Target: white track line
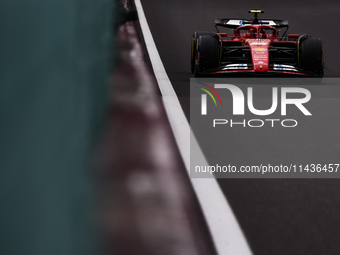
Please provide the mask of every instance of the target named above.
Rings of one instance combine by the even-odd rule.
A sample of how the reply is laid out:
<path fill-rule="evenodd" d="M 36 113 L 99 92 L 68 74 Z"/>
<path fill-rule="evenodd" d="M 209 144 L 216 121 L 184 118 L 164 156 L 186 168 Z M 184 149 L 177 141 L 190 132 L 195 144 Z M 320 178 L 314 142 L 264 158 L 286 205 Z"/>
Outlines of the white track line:
<path fill-rule="evenodd" d="M 192 184 L 197 196 L 212 236 L 216 248 L 219 255 L 251 255 L 252 253 L 249 247 L 237 221 L 229 205 L 216 180 L 212 178 L 190 178 Z M 152 66 L 163 97 L 163 102 L 169 121 L 186 168 L 190 175 L 190 140 L 191 138 L 192 152 L 200 158 L 201 162 L 197 163 L 199 165 L 208 165 L 208 164 L 191 130 L 188 122 L 181 107 L 161 60 L 148 25 L 140 0 L 135 0 L 135 4 L 137 9 L 139 20 Z"/>

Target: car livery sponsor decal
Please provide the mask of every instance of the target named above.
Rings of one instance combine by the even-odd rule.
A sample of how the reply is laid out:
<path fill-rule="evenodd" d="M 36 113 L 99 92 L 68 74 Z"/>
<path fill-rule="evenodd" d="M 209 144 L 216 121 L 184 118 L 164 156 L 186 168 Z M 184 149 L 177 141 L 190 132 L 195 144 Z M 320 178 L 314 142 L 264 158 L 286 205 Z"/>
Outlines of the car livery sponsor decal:
<path fill-rule="evenodd" d="M 254 59 L 257 60 L 263 59 L 267 59 L 269 57 L 266 55 L 256 55 Z"/>
<path fill-rule="evenodd" d="M 253 48 L 254 51 L 261 52 L 267 51 L 267 49 L 265 48 Z"/>
<path fill-rule="evenodd" d="M 250 45 L 266 45 L 269 43 L 267 42 L 254 42 L 250 43 Z"/>
<path fill-rule="evenodd" d="M 243 22 L 245 22 L 245 20 L 238 20 L 234 19 L 236 20 L 230 20 L 226 23 L 224 24 L 233 25 L 242 25 Z"/>

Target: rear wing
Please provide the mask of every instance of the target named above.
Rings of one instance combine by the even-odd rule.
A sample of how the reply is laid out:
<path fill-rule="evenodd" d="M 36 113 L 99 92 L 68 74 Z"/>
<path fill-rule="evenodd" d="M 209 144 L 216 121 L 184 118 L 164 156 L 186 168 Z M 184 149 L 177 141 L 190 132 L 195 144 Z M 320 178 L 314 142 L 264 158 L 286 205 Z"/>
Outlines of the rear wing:
<path fill-rule="evenodd" d="M 288 22 L 288 20 L 267 19 L 263 19 L 257 20 L 259 21 L 255 23 L 254 24 L 252 20 L 242 19 L 226 19 L 220 18 L 222 19 L 217 18 L 216 20 L 215 18 L 215 26 L 219 26 L 228 28 L 233 29 L 235 29 L 239 27 L 240 26 L 248 24 L 261 25 L 268 25 L 272 26 L 276 28 L 286 27 L 287 28 L 289 27 Z"/>
<path fill-rule="evenodd" d="M 215 26 L 218 33 L 219 31 L 217 27 L 217 26 L 224 27 L 232 29 L 235 29 L 241 26 L 249 24 L 258 25 L 268 25 L 277 28 L 286 28 L 282 36 L 283 37 L 285 36 L 287 32 L 289 27 L 288 22 L 288 20 L 267 19 L 262 19 L 258 20 L 256 19 L 252 20 L 242 19 L 215 19 Z"/>

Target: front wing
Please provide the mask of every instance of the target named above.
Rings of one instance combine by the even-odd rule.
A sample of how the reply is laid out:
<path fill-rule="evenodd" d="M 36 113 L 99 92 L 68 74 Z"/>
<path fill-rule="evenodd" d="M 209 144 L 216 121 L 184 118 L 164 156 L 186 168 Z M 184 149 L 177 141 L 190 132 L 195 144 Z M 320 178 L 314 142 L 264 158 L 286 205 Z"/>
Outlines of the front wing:
<path fill-rule="evenodd" d="M 205 70 L 204 73 L 200 73 L 201 75 L 205 75 L 210 76 L 221 74 L 233 74 L 235 75 L 240 74 L 255 76 L 279 75 L 286 75 L 307 76 L 316 76 L 315 73 L 303 70 L 299 68 L 289 65 L 274 64 L 270 64 L 269 67 L 268 71 L 264 72 L 260 72 L 254 71 L 251 64 L 242 64 L 244 63 L 239 64 L 235 63 L 236 64 L 231 64 L 220 66 L 220 67 L 208 70 Z"/>

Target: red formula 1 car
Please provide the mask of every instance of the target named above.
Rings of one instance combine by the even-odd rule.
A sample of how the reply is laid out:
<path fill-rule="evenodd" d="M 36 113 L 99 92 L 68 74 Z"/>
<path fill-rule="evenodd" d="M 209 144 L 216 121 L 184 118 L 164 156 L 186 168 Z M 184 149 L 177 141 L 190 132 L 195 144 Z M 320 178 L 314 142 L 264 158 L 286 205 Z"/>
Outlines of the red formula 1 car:
<path fill-rule="evenodd" d="M 313 37 L 307 34 L 287 34 L 288 26 L 288 21 L 284 20 L 258 19 L 258 13 L 264 13 L 260 10 L 250 10 L 249 13 L 254 13 L 252 20 L 230 19 L 215 19 L 215 26 L 218 33 L 203 31 L 195 32 L 192 37 L 191 62 L 191 70 L 196 77 L 223 74 L 245 74 L 256 75 L 283 74 L 307 76 L 322 77 L 324 73 L 323 48 L 321 39 Z M 226 33 L 219 33 L 218 26 L 233 29 L 233 35 L 228 38 Z M 286 29 L 281 37 L 278 28 Z"/>

